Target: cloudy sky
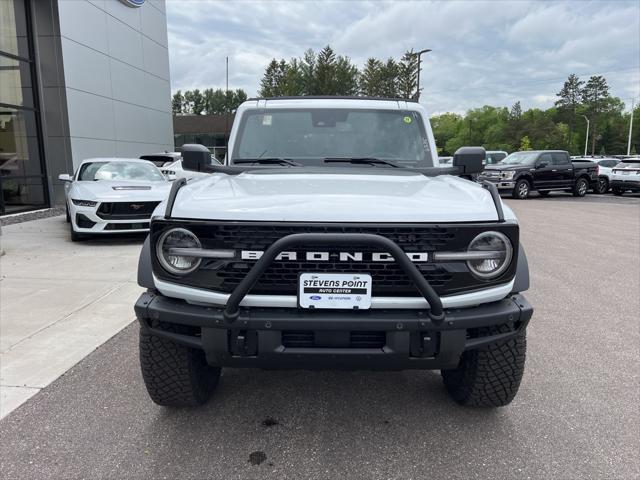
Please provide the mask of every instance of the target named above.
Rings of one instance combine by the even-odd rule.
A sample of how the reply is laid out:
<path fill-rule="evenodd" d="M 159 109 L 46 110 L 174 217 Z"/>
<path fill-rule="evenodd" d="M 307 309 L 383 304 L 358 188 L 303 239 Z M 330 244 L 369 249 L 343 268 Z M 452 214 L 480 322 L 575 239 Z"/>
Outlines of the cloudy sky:
<path fill-rule="evenodd" d="M 462 1 L 316 1 L 276 2 L 184 0 L 167 0 L 172 90 L 225 86 L 225 57 L 229 57 L 229 87 L 245 89 L 250 96 L 255 96 L 265 67 L 271 59 L 300 57 L 309 47 L 317 51 L 328 44 L 360 66 L 370 57 L 399 59 L 407 49 L 431 48 L 433 52 L 423 56 L 422 101 L 433 114 L 448 111 L 460 112 L 484 105 L 511 105 L 519 99 L 526 108 L 551 106 L 567 75 L 574 72 L 585 79 L 594 74 L 605 75 L 614 94 L 630 105 L 631 98 L 640 96 L 640 4 L 639 0 L 591 1 Z"/>

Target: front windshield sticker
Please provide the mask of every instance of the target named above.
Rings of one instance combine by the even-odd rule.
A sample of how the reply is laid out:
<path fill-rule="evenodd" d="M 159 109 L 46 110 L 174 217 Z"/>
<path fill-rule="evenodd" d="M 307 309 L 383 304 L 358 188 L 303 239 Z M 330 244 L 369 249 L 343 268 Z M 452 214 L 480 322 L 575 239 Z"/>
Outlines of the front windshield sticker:
<path fill-rule="evenodd" d="M 406 124 L 408 124 L 412 123 L 412 118 L 409 116 L 405 116 L 404 119 L 403 119 Z"/>
<path fill-rule="evenodd" d="M 262 125 L 265 126 L 271 126 L 272 124 L 272 116 L 270 115 L 263 115 L 262 121 Z"/>

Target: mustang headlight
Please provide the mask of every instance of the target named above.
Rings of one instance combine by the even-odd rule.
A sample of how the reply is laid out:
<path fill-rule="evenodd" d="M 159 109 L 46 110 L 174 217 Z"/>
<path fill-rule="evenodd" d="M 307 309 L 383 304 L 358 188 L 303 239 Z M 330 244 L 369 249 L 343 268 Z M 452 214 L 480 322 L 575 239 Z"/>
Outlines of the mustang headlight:
<path fill-rule="evenodd" d="M 73 199 L 72 198 L 72 203 L 77 206 L 88 207 L 94 207 L 96 206 L 98 202 L 96 201 L 74 199 Z"/>
<path fill-rule="evenodd" d="M 487 280 L 497 277 L 503 273 L 508 267 L 511 261 L 513 254 L 513 248 L 509 239 L 503 234 L 499 232 L 487 231 L 476 236 L 469 245 L 468 250 L 469 253 L 477 252 L 478 259 L 468 260 L 467 264 L 470 270 L 476 277 Z"/>
<path fill-rule="evenodd" d="M 173 274 L 178 275 L 185 275 L 195 270 L 200 264 L 201 258 L 177 254 L 176 249 L 201 248 L 201 244 L 198 238 L 191 232 L 183 228 L 173 228 L 163 233 L 159 239 L 156 246 L 156 251 L 157 257 L 164 269 Z"/>
<path fill-rule="evenodd" d="M 514 177 L 515 173 L 515 171 L 504 171 L 501 173 L 501 177 L 504 179 L 511 179 Z"/>

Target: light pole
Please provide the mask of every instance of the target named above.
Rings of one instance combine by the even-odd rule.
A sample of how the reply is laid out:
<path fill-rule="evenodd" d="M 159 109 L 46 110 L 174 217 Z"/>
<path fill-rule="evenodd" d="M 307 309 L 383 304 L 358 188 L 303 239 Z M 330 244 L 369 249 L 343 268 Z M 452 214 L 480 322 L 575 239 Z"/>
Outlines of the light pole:
<path fill-rule="evenodd" d="M 418 61 L 417 83 L 417 88 L 416 101 L 419 101 L 420 95 L 420 83 L 421 61 L 421 55 L 432 51 L 431 49 L 425 49 L 418 52 L 417 51 Z"/>
<path fill-rule="evenodd" d="M 588 142 L 589 132 L 589 128 L 590 122 L 586 115 L 582 115 L 585 119 L 587 123 L 586 135 L 585 142 L 584 156 L 586 157 L 587 155 Z"/>
<path fill-rule="evenodd" d="M 632 129 L 633 125 L 634 109 L 634 99 L 632 99 L 631 110 L 631 115 L 629 129 L 628 140 L 627 155 L 630 155 L 631 147 Z"/>

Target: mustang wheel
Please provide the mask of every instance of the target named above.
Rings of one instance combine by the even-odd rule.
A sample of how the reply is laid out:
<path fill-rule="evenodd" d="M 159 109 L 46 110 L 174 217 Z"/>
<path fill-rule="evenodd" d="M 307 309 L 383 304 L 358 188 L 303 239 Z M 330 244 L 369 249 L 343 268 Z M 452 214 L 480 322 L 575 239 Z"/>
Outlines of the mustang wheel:
<path fill-rule="evenodd" d="M 526 355 L 526 332 L 524 331 L 509 340 L 493 344 L 483 348 L 468 351 L 463 353 L 459 366 L 455 369 L 441 371 L 445 386 L 451 396 L 459 403 L 466 406 L 487 407 L 498 407 L 507 405 L 512 401 L 518 390 L 523 375 Z M 500 328 L 493 327 L 485 329 L 488 335 L 500 333 Z"/>
<path fill-rule="evenodd" d="M 583 178 L 579 178 L 575 183 L 572 191 L 573 195 L 573 196 L 580 197 L 584 197 L 587 192 L 588 188 L 588 184 L 587 180 Z"/>
<path fill-rule="evenodd" d="M 70 231 L 70 235 L 72 242 L 77 242 L 82 240 L 86 238 L 85 235 L 79 233 L 75 231 L 73 227 L 73 223 L 69 220 Z"/>
<path fill-rule="evenodd" d="M 512 193 L 512 197 L 519 199 L 525 199 L 529 196 L 530 190 L 530 185 L 528 181 L 524 179 L 522 179 L 517 181 L 517 182 Z"/>
<path fill-rule="evenodd" d="M 209 366 L 207 362 L 203 351 L 184 346 L 152 334 L 145 333 L 141 329 L 139 341 L 139 350 L 141 369 L 145 385 L 152 400 L 159 405 L 175 407 L 197 406 L 205 403 L 212 395 L 219 381 L 221 369 Z M 178 333 L 184 333 L 181 326 L 157 322 L 153 322 L 153 327 L 159 327 L 163 330 Z"/>

